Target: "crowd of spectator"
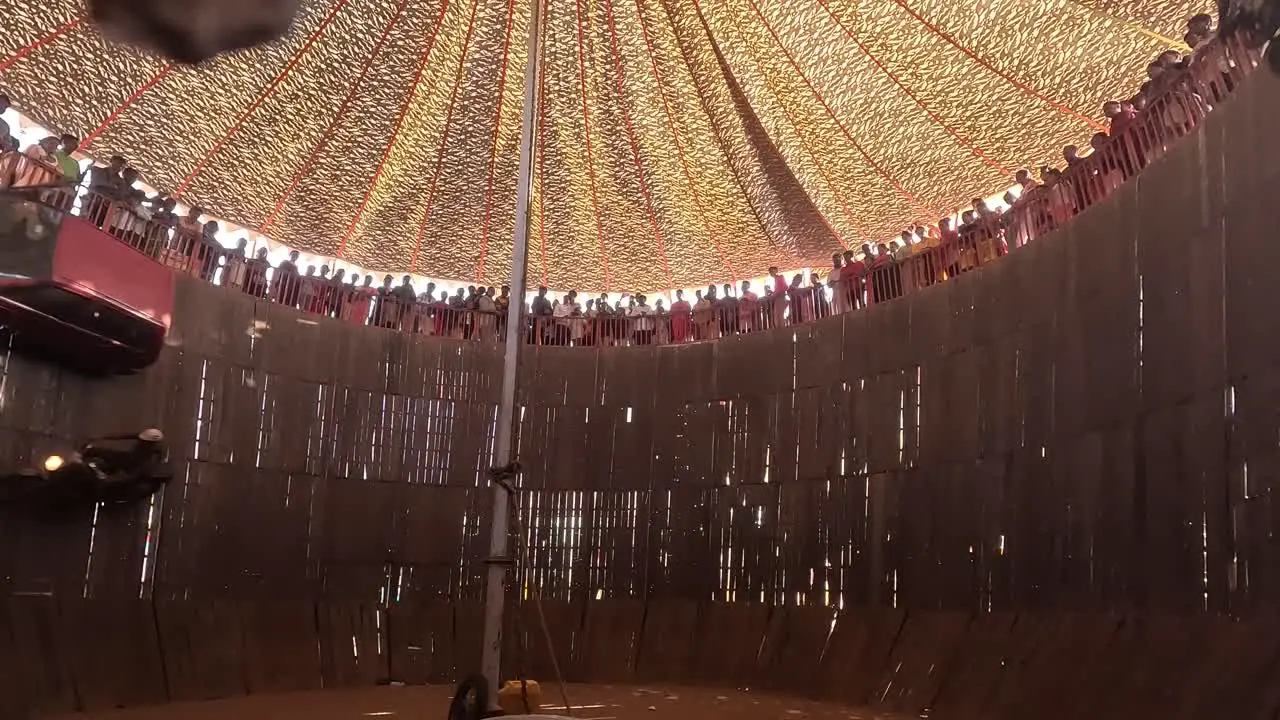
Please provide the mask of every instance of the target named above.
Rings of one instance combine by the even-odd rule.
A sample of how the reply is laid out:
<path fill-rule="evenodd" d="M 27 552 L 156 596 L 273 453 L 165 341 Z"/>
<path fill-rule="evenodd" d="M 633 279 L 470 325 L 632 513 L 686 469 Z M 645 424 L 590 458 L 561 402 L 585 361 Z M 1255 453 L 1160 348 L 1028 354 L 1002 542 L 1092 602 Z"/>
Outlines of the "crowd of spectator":
<path fill-rule="evenodd" d="M 1108 120 L 1108 131 L 1094 134 L 1085 154 L 1074 144 L 1063 148 L 1063 167 L 1040 166 L 1038 182 L 1028 169 L 1017 170 L 1000 206 L 976 197 L 959 215 L 959 224 L 944 216 L 933 228 L 917 224 L 902 230 L 901 237 L 890 243 L 864 244 L 859 252 L 847 251 L 833 255 L 833 267 L 826 281 L 836 313 L 851 310 L 869 303 L 893 298 L 913 288 L 938 282 L 977 267 L 1057 227 L 1110 193 L 1166 149 L 1168 142 L 1189 132 L 1212 107 L 1234 89 L 1240 62 L 1253 62 L 1227 50 L 1212 57 L 1206 73 L 1202 59 L 1216 37 L 1210 15 L 1198 14 L 1189 19 L 1184 39 L 1190 54 L 1168 49 L 1148 63 L 1148 80 L 1127 100 L 1107 100 L 1101 109 Z M 821 316 L 822 304 L 813 301 L 813 317 Z M 794 278 L 788 292 L 794 294 L 797 289 Z M 811 285 L 816 293 L 817 278 Z"/>
<path fill-rule="evenodd" d="M 529 343 L 568 345 L 664 344 L 704 340 L 820 319 L 832 314 L 852 311 L 968 272 L 1057 227 L 1101 199 L 1161 153 L 1170 141 L 1189 132 L 1208 110 L 1234 88 L 1242 68 L 1255 62 L 1221 48 L 1202 63 L 1214 37 L 1211 17 L 1199 14 L 1189 20 L 1185 39 L 1190 55 L 1169 49 L 1147 66 L 1148 80 L 1127 100 L 1108 100 L 1103 107 L 1110 128 L 1091 137 L 1088 154 L 1071 144 L 1063 149 L 1063 169 L 1042 165 L 1037 181 L 1029 170 L 1018 170 L 1001 204 L 977 198 L 956 219 L 946 216 L 933 225 L 912 224 L 893 240 L 835 253 L 827 275 L 795 273 L 789 279 L 773 266 L 758 294 L 750 281 L 695 290 L 693 301 L 676 289 L 670 303 L 638 294 L 582 298 L 576 290 L 554 297 L 542 286 L 527 306 L 526 338 Z M 297 250 L 272 268 L 266 247 L 249 254 L 247 238 L 228 250 L 217 240 L 218 222 L 203 220 L 205 209 L 193 206 L 180 217 L 175 199 L 160 193 L 150 198 L 137 187 L 138 172 L 121 156 L 90 168 L 85 178 L 73 156 L 79 147 L 75 136 L 46 137 L 20 153 L 7 125 L 0 121 L 0 141 L 9 152 L 0 156 L 0 185 L 39 193 L 42 203 L 77 212 L 114 236 L 174 268 L 257 297 L 320 315 L 402 331 L 477 340 L 497 340 L 505 336 L 510 289 L 473 285 L 448 293 L 431 282 L 419 293 L 408 274 L 398 283 L 388 274 L 377 287 L 373 277 L 322 264 L 300 268 Z M 8 98 L 0 95 L 0 112 L 8 108 Z"/>

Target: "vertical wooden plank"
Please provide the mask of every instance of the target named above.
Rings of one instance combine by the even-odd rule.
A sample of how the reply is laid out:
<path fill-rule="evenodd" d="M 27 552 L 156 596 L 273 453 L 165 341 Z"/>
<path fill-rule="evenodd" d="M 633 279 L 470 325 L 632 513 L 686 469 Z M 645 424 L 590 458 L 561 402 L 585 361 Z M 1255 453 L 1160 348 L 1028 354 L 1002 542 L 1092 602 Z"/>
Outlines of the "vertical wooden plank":
<path fill-rule="evenodd" d="M 389 679 L 409 684 L 444 683 L 453 681 L 462 673 L 472 672 L 472 667 L 458 667 L 458 639 L 455 635 L 453 606 L 449 601 L 417 599 L 391 604 L 386 611 L 387 630 L 386 635 Z M 461 642 L 469 642 L 471 638 L 463 638 Z"/>
<path fill-rule="evenodd" d="M 587 602 L 580 649 L 582 679 L 588 682 L 631 682 L 635 676 L 643 626 L 646 618 L 646 609 L 644 601 L 637 597 L 623 597 Z"/>
<path fill-rule="evenodd" d="M 241 616 L 233 602 L 219 600 L 185 600 L 157 599 L 153 603 L 169 698 L 173 702 L 202 700 L 248 693 L 245 647 Z"/>
<path fill-rule="evenodd" d="M 69 668 L 79 710 L 90 711 L 164 703 L 168 698 L 159 638 L 151 604 L 137 599 L 102 600 L 96 601 L 65 598 L 58 603 L 58 616 L 63 646 L 58 652 Z"/>

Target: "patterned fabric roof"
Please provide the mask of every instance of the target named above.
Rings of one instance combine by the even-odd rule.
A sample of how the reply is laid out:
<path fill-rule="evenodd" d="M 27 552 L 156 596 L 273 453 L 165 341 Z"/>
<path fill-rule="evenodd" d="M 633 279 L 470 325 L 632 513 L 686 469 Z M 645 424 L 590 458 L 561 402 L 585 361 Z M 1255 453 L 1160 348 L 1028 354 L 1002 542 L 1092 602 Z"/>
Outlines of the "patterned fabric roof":
<path fill-rule="evenodd" d="M 907 222 L 928 221 L 1008 185 L 1014 169 L 1058 161 L 1064 144 L 1082 144 L 1102 126 L 1101 101 L 1133 94 L 1157 53 L 1179 45 L 1187 16 L 1211 9 L 1211 3 L 1153 0 L 548 0 L 531 229 L 530 279 L 557 287 L 622 290 L 666 288 L 759 275 L 769 266 L 825 265 L 833 250 L 896 235 Z M 521 0 L 309 0 L 284 41 L 192 69 L 103 42 L 75 0 L 0 0 L 0 82 L 24 111 L 58 129 L 83 135 L 89 153 L 125 155 L 150 183 L 225 218 L 307 251 L 338 256 L 366 267 L 500 283 L 509 272 L 529 3 Z"/>

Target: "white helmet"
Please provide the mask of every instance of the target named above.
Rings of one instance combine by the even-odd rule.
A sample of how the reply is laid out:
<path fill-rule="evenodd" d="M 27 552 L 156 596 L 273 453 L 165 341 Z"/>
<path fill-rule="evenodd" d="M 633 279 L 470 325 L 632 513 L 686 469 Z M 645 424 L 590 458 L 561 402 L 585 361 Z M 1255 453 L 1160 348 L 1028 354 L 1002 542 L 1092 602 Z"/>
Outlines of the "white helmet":
<path fill-rule="evenodd" d="M 159 442 L 163 441 L 163 433 L 159 430 L 154 428 L 150 428 L 139 433 L 139 439 L 146 442 Z"/>

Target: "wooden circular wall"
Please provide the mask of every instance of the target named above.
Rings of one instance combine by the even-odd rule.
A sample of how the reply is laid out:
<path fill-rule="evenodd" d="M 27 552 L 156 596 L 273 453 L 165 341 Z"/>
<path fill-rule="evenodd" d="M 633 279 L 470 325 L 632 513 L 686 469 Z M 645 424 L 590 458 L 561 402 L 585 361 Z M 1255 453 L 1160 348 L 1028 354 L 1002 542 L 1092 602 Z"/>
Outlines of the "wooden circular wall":
<path fill-rule="evenodd" d="M 1059 234 L 958 280 L 871 309 L 807 326 L 682 347 L 603 349 L 536 348 L 525 353 L 519 447 L 531 541 L 525 570 L 543 591 L 563 668 L 580 681 L 678 681 L 775 689 L 943 718 L 1106 717 L 1138 712 L 1178 718 L 1270 718 L 1277 702 L 1275 606 L 1280 597 L 1272 491 L 1280 461 L 1280 335 L 1273 324 L 1277 165 L 1260 150 L 1262 129 L 1277 113 L 1277 82 L 1260 74 L 1201 131 L 1119 194 Z M 152 505 L 49 526 L 5 511 L 0 521 L 0 716 L 397 680 L 447 681 L 476 668 L 489 495 L 483 479 L 491 448 L 501 349 L 316 321 L 197 282 L 180 282 L 172 343 L 156 366 L 139 377 L 94 382 L 11 356 L 5 366 L 0 409 L 0 461 L 12 467 L 89 434 L 160 426 L 172 440 L 178 478 Z M 528 636 L 521 664 L 537 677 L 550 677 L 545 648 L 527 610 L 506 637 Z"/>

